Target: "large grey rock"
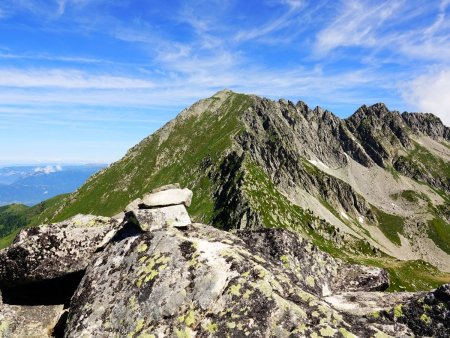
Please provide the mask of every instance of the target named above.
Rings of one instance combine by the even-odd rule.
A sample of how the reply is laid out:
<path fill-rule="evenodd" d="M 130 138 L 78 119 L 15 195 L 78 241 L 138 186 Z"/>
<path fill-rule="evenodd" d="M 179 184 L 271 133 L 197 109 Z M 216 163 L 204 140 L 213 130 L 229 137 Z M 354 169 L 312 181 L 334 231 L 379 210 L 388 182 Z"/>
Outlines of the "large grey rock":
<path fill-rule="evenodd" d="M 149 208 L 165 206 L 177 205 L 182 204 L 186 206 L 190 206 L 193 194 L 191 190 L 185 188 L 183 189 L 170 189 L 159 191 L 153 193 L 147 194 L 142 198 L 142 202 L 139 204 L 139 208 Z"/>
<path fill-rule="evenodd" d="M 247 243 L 235 235 L 200 224 L 194 224 L 184 232 L 170 226 L 142 233 L 134 233 L 115 239 L 90 264 L 82 281 L 73 297 L 65 333 L 65 337 L 107 337 L 111 336 L 128 337 L 260 337 L 353 336 L 349 333 L 364 337 L 375 336 L 383 326 L 388 332 L 412 335 L 411 329 L 404 324 L 398 332 L 393 323 L 371 324 L 367 317 L 349 314 L 344 317 L 330 305 L 322 299 L 322 290 L 316 287 L 329 273 L 326 268 L 333 270 L 333 266 L 329 265 L 322 269 L 323 263 L 316 254 L 311 244 L 301 239 L 297 241 L 310 249 L 313 258 L 304 260 L 302 266 L 296 265 L 295 248 L 284 257 L 270 252 L 270 248 Z M 288 243 L 299 235 L 281 230 L 277 238 Z"/>
<path fill-rule="evenodd" d="M 0 251 L 0 287 L 11 286 L 60 277 L 75 272 L 84 270 L 90 261 L 92 255 L 103 241 L 105 235 L 118 226 L 118 222 L 111 218 L 88 215 L 78 215 L 63 222 L 24 229 L 20 231 L 12 245 L 5 249 Z"/>
<path fill-rule="evenodd" d="M 267 229 L 263 230 L 240 230 L 235 233 L 239 237 L 255 250 L 261 252 L 284 265 L 287 269 L 291 270 L 296 278 L 295 283 L 302 283 L 306 280 L 305 288 L 312 292 L 325 296 L 335 293 L 339 293 L 351 291 L 383 291 L 389 287 L 389 277 L 387 273 L 384 269 L 362 265 L 348 264 L 321 251 L 309 241 L 292 232 L 279 229 Z"/>
<path fill-rule="evenodd" d="M 368 317 L 374 324 L 383 325 L 394 322 L 394 323 L 410 327 L 416 336 L 425 337 L 450 337 L 450 300 L 449 296 L 450 284 L 446 284 L 441 286 L 433 292 L 425 293 L 418 293 L 405 302 L 397 305 L 388 310 L 377 312 L 373 315 Z"/>
<path fill-rule="evenodd" d="M 127 223 L 132 223 L 139 227 L 143 231 L 150 231 L 160 229 L 164 227 L 170 227 L 185 228 L 191 224 L 191 220 L 184 205 L 174 205 L 170 206 L 151 209 L 143 209 L 126 212 L 124 222 Z"/>
<path fill-rule="evenodd" d="M 54 329 L 64 311 L 63 309 L 63 305 L 39 306 L 27 306 L 7 305 L 0 305 L 0 338 L 38 338 L 53 337 Z"/>

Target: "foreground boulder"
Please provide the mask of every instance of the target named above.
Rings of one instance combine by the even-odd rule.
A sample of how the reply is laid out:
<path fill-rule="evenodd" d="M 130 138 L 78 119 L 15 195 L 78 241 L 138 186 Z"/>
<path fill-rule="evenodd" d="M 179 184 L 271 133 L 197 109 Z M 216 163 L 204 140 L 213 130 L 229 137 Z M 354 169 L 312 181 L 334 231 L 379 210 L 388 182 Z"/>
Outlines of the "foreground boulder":
<path fill-rule="evenodd" d="M 4 304 L 0 303 L 0 337 L 179 337 L 392 337 L 425 336 L 450 337 L 450 285 L 445 285 L 430 293 L 382 293 L 389 285 L 388 274 L 382 269 L 344 263 L 319 250 L 308 240 L 295 233 L 280 229 L 246 230 L 229 233 L 198 223 L 191 224 L 184 202 L 177 204 L 150 208 L 140 205 L 129 210 L 119 226 L 117 220 L 91 216 L 78 216 L 62 223 L 22 231 L 11 248 L 0 252 L 1 287 Z M 169 186 L 160 191 L 179 190 L 179 186 Z M 63 290 L 61 297 L 57 297 L 58 290 Z"/>
<path fill-rule="evenodd" d="M 200 224 L 193 224 L 183 231 L 171 226 L 149 227 L 150 231 L 144 232 L 133 223 L 125 224 L 120 236 L 116 236 L 95 259 L 89 266 L 83 279 L 72 299 L 66 331 L 66 337 L 92 336 L 97 337 L 114 335 L 137 337 L 152 337 L 231 336 L 238 337 L 291 336 L 317 335 L 328 336 L 353 333 L 364 336 L 376 334 L 380 330 L 373 326 L 356 325 L 345 319 L 326 302 L 321 299 L 324 291 L 330 293 L 329 281 L 340 281 L 339 271 L 345 267 L 349 270 L 353 267 L 354 275 L 361 273 L 360 281 L 367 279 L 367 275 L 357 266 L 347 265 L 319 251 L 310 243 L 292 232 L 280 230 L 267 230 L 255 232 L 240 232 L 238 236 Z M 384 271 L 373 267 L 372 275 L 379 275 L 379 287 L 385 287 Z M 361 283 L 361 291 L 367 283 Z"/>
<path fill-rule="evenodd" d="M 20 231 L 13 244 L 0 252 L 0 287 L 10 287 L 37 281 L 53 279 L 84 270 L 89 263 L 92 255 L 102 244 L 107 234 L 117 229 L 118 223 L 115 219 L 89 215 L 78 215 L 63 222 L 24 229 Z"/>
<path fill-rule="evenodd" d="M 292 232 L 279 229 L 266 229 L 262 230 L 254 230 L 250 231 L 246 230 L 237 231 L 236 235 L 246 242 L 253 249 L 277 261 L 282 262 L 285 268 L 292 271 L 298 280 L 294 280 L 291 282 L 302 283 L 305 279 L 307 282 L 305 286 L 311 291 L 325 296 L 338 292 L 340 293 L 350 291 L 383 291 L 389 287 L 389 276 L 385 270 L 379 268 L 360 265 L 355 265 L 347 264 L 321 251 L 309 241 L 299 236 Z"/>
<path fill-rule="evenodd" d="M 324 333 L 335 334 L 341 329 L 345 332 L 353 329 L 345 320 L 316 294 L 306 290 L 314 290 L 312 279 L 307 277 L 298 284 L 292 281 L 293 273 L 285 269 L 282 263 L 254 251 L 236 236 L 201 224 L 194 224 L 186 232 L 170 227 L 140 234 L 130 233 L 129 237 L 110 243 L 89 266 L 83 279 L 72 300 L 66 331 L 66 337 L 93 336 L 97 337 L 114 335 L 123 336 L 179 336 L 184 337 L 197 336 L 246 336 L 261 337 L 273 335 L 286 336 L 290 334 L 307 335 Z M 377 332 L 368 328 L 366 332 Z"/>
<path fill-rule="evenodd" d="M 0 337 L 9 338 L 17 337 L 18 338 L 43 338 L 56 336 L 58 332 L 58 323 L 62 315 L 64 314 L 63 305 L 43 306 L 17 306 L 4 304 L 0 306 Z"/>

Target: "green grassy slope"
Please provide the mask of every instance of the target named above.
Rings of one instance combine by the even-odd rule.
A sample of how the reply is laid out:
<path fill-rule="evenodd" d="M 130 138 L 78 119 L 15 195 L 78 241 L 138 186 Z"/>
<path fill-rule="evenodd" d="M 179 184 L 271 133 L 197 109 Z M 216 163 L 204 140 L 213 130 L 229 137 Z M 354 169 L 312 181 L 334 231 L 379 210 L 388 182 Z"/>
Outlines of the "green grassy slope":
<path fill-rule="evenodd" d="M 19 228 L 24 227 L 27 223 L 27 212 L 30 207 L 20 204 L 13 204 L 0 207 L 0 237 L 4 237 L 13 231 Z"/>
<path fill-rule="evenodd" d="M 164 139 L 167 126 L 131 149 L 123 159 L 93 177 L 75 193 L 45 212 L 40 220 L 50 219 L 54 221 L 59 221 L 79 213 L 91 213 L 107 216 L 111 216 L 122 211 L 129 202 L 139 197 L 156 187 L 175 182 L 190 188 L 194 191 L 194 199 L 189 212 L 196 221 L 210 222 L 213 213 L 212 194 L 212 180 L 204 173 L 211 167 L 217 167 L 222 154 L 230 149 L 233 136 L 241 130 L 238 121 L 239 113 L 247 109 L 251 102 L 251 97 L 240 94 L 231 94 L 225 99 L 218 111 L 214 111 L 215 104 L 222 99 L 214 97 L 206 100 L 208 108 L 198 116 L 194 114 L 187 114 L 177 119 L 177 123 L 172 124 L 170 138 Z M 211 134 L 215 137 L 204 137 Z"/>
<path fill-rule="evenodd" d="M 19 204 L 13 204 L 1 207 L 0 208 L 0 249 L 5 247 L 11 244 L 18 232 L 24 227 L 38 223 L 37 219 L 43 211 L 53 206 L 67 196 L 67 193 L 62 195 L 59 195 L 31 207 Z"/>

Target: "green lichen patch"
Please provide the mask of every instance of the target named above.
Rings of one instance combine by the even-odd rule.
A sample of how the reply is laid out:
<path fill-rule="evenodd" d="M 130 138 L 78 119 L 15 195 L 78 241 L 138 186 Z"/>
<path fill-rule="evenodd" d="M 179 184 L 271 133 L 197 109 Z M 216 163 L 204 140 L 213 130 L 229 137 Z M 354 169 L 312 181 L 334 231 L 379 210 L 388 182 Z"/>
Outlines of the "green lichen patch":
<path fill-rule="evenodd" d="M 402 305 L 400 305 L 402 304 L 395 306 L 393 311 L 394 317 L 394 319 L 397 319 L 403 317 Z"/>
<path fill-rule="evenodd" d="M 156 253 L 141 262 L 143 263 L 139 268 L 137 272 L 137 279 L 135 285 L 139 288 L 149 282 L 154 280 L 158 276 L 160 272 L 167 268 L 167 264 L 171 259 L 168 254 L 163 255 L 159 253 Z"/>
<path fill-rule="evenodd" d="M 430 325 L 432 321 L 430 317 L 426 314 L 425 313 L 420 316 L 420 320 L 426 324 L 426 325 Z"/>

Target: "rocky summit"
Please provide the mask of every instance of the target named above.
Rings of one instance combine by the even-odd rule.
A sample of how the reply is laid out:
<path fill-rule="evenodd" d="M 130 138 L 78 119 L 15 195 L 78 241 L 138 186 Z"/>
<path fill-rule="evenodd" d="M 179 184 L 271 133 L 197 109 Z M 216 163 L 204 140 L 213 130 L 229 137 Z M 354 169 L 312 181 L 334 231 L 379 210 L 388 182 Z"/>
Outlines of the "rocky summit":
<path fill-rule="evenodd" d="M 446 337 L 450 335 L 450 283 L 430 292 L 413 292 L 394 293 L 382 292 L 389 287 L 389 274 L 383 269 L 345 262 L 319 250 L 311 241 L 290 230 L 282 229 L 246 229 L 229 232 L 199 223 L 191 223 L 185 207 L 193 196 L 191 191 L 170 186 L 141 198 L 155 204 L 141 203 L 125 213 L 123 220 L 87 215 L 79 215 L 63 222 L 22 230 L 12 245 L 0 252 L 1 269 L 0 279 L 3 301 L 0 305 L 0 337 L 323 337 L 374 337 L 425 336 Z"/>
<path fill-rule="evenodd" d="M 343 119 L 320 107 L 310 108 L 303 102 L 271 99 L 224 90 L 185 109 L 173 120 L 129 150 L 123 158 L 93 176 L 77 192 L 52 199 L 34 208 L 28 217 L 28 226 L 20 231 L 11 245 L 0 252 L 0 286 L 3 301 L 0 313 L 0 337 L 323 337 L 450 336 L 450 129 L 432 114 L 393 111 L 381 103 L 361 107 L 350 117 Z M 1 244 L 14 237 L 12 232 Z"/>

